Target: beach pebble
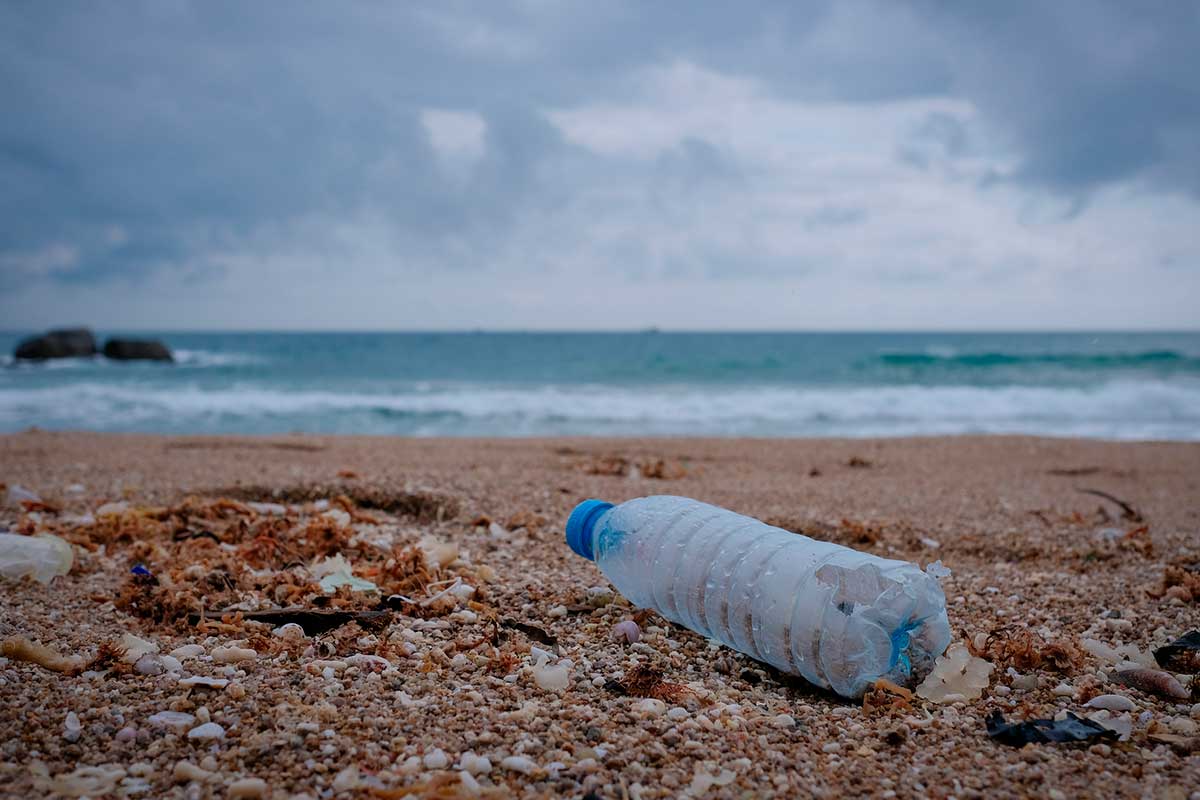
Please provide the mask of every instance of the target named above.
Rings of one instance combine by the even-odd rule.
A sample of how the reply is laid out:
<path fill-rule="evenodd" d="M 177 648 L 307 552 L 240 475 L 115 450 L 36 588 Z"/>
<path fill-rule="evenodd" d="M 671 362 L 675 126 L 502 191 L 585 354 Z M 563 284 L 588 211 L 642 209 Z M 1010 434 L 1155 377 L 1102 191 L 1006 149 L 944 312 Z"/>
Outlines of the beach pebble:
<path fill-rule="evenodd" d="M 566 607 L 562 605 L 559 605 L 552 608 L 547 612 L 547 616 L 554 618 L 560 618 L 564 617 L 568 614 Z"/>
<path fill-rule="evenodd" d="M 147 721 L 152 725 L 167 728 L 179 733 L 189 729 L 193 726 L 195 719 L 194 715 L 187 713 L 167 710 L 162 711 L 150 716 Z"/>
<path fill-rule="evenodd" d="M 358 767 L 353 764 L 339 771 L 335 777 L 332 786 L 335 792 L 342 792 L 354 790 L 360 786 L 361 780 Z"/>
<path fill-rule="evenodd" d="M 690 712 L 686 709 L 682 707 L 677 706 L 671 708 L 667 713 L 668 718 L 674 721 L 679 721 L 687 718 L 690 716 Z"/>
<path fill-rule="evenodd" d="M 1131 711 L 1135 710 L 1136 706 L 1134 702 L 1125 696 L 1114 694 L 1105 694 L 1093 698 L 1084 705 L 1088 708 L 1103 709 L 1118 712 Z"/>
<path fill-rule="evenodd" d="M 774 727 L 784 729 L 796 727 L 796 721 L 791 715 L 785 714 L 780 714 L 771 719 L 771 725 Z"/>
<path fill-rule="evenodd" d="M 80 737 L 82 730 L 80 721 L 76 712 L 70 711 L 66 716 L 64 722 L 63 739 L 69 742 L 76 742 Z"/>
<path fill-rule="evenodd" d="M 159 655 L 152 653 L 148 653 L 137 659 L 133 666 L 134 671 L 142 675 L 151 676 L 155 676 L 163 674 L 169 671 Z"/>
<path fill-rule="evenodd" d="M 254 649 L 231 646 L 229 647 L 216 647 L 212 652 L 212 658 L 215 663 L 238 663 L 256 659 L 258 654 Z"/>
<path fill-rule="evenodd" d="M 223 727 L 216 723 L 208 722 L 191 729 L 187 734 L 188 738 L 201 740 L 220 739 L 224 737 L 225 731 Z"/>
<path fill-rule="evenodd" d="M 124 743 L 125 742 L 134 741 L 137 736 L 137 729 L 132 727 L 127 726 L 120 729 L 114 736 L 115 741 Z"/>
<path fill-rule="evenodd" d="M 464 771 L 474 775 L 486 774 L 492 771 L 492 763 L 487 757 L 479 756 L 469 751 L 462 754 L 459 759 L 459 768 Z"/>
<path fill-rule="evenodd" d="M 173 780 L 177 783 L 185 783 L 193 781 L 205 781 L 210 778 L 212 773 L 186 760 L 180 760 L 175 764 L 172 774 Z"/>
<path fill-rule="evenodd" d="M 229 784 L 227 791 L 227 797 L 231 800 L 255 800 L 266 796 L 267 788 L 265 781 L 259 778 L 245 778 L 236 780 Z"/>
<path fill-rule="evenodd" d="M 525 774 L 530 774 L 537 768 L 537 764 L 529 758 L 521 756 L 511 756 L 504 758 L 501 762 L 501 767 L 508 770 Z"/>
<path fill-rule="evenodd" d="M 586 600 L 588 604 L 594 607 L 603 607 L 611 603 L 615 597 L 614 593 L 611 588 L 604 586 L 594 586 L 586 589 Z"/>
<path fill-rule="evenodd" d="M 650 698 L 646 698 L 639 701 L 632 706 L 635 712 L 646 714 L 652 716 L 659 716 L 666 712 L 667 708 L 666 704 L 661 700 Z"/>
<path fill-rule="evenodd" d="M 1169 721 L 1168 726 L 1172 732 L 1178 734 L 1186 736 L 1192 736 L 1196 734 L 1198 726 L 1194 720 L 1182 716 L 1178 716 L 1173 718 Z"/>
<path fill-rule="evenodd" d="M 479 796 L 482 792 L 482 788 L 478 782 L 471 773 L 464 771 L 458 773 L 461 789 L 461 793 L 471 797 Z"/>
<path fill-rule="evenodd" d="M 1068 682 L 1061 682 L 1052 689 L 1052 695 L 1060 697 L 1072 697 L 1076 691 Z"/>
<path fill-rule="evenodd" d="M 432 769 L 436 770 L 445 769 L 450 762 L 445 752 L 439 748 L 435 748 L 424 755 L 422 761 L 426 769 Z"/>

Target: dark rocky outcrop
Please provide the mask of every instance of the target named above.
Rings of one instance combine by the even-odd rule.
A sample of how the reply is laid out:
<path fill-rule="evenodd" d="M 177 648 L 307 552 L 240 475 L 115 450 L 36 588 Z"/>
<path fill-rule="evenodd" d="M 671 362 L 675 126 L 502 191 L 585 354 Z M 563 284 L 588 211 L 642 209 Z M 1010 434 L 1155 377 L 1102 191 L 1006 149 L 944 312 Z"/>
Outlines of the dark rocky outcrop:
<path fill-rule="evenodd" d="M 52 330 L 43 335 L 28 338 L 20 342 L 14 352 L 15 359 L 24 360 L 40 360 L 75 357 L 89 357 L 95 355 L 97 351 L 95 339 L 91 331 L 85 328 Z"/>
<path fill-rule="evenodd" d="M 173 362 L 174 358 L 170 350 L 161 341 L 155 340 L 120 339 L 113 338 L 106 341 L 102 353 L 108 358 L 115 360 L 148 360 Z"/>

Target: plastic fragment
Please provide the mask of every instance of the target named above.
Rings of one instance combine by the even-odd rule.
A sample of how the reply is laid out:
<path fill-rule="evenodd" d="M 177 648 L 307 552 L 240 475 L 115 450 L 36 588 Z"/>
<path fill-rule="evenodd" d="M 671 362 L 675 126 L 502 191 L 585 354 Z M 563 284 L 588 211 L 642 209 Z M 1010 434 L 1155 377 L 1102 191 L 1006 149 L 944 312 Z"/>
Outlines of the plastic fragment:
<path fill-rule="evenodd" d="M 940 581 L 951 576 L 953 572 L 943 564 L 940 559 L 926 565 L 925 572 L 936 580 Z"/>
<path fill-rule="evenodd" d="M 1086 716 L 1088 719 L 1101 725 L 1117 734 L 1121 741 L 1126 741 L 1130 738 L 1133 728 L 1133 719 L 1131 713 L 1124 713 L 1119 716 L 1114 716 L 1110 710 L 1101 710 Z"/>
<path fill-rule="evenodd" d="M 1191 674 L 1200 673 L 1200 630 L 1193 630 L 1168 645 L 1155 649 L 1153 654 L 1158 665 L 1173 672 Z"/>
<path fill-rule="evenodd" d="M 1045 719 L 1036 719 L 1012 723 L 1006 722 L 1000 711 L 993 711 L 986 719 L 987 734 L 992 740 L 1005 745 L 1019 747 L 1032 743 L 1062 743 L 1087 741 L 1094 738 L 1113 740 L 1118 738 L 1117 733 L 1092 720 L 1079 717 L 1068 711 L 1063 720 Z"/>
<path fill-rule="evenodd" d="M 352 591 L 369 592 L 378 592 L 378 587 L 373 582 L 353 575 L 351 563 L 343 556 L 339 554 L 331 557 L 322 559 L 309 569 L 314 578 L 318 578 L 321 589 L 327 593 L 332 593 L 342 586 L 348 586 Z"/>
<path fill-rule="evenodd" d="M 546 651 L 534 648 L 537 652 L 537 660 L 533 667 L 533 677 L 536 684 L 539 688 L 549 691 L 562 691 L 570 686 L 570 670 L 572 663 L 568 660 L 564 660 L 555 665 L 549 665 L 549 655 Z"/>
<path fill-rule="evenodd" d="M 122 660 L 133 665 L 146 655 L 158 653 L 159 647 L 156 643 L 141 638 L 129 633 L 124 633 L 119 644 L 122 651 Z"/>
<path fill-rule="evenodd" d="M 1150 693 L 1179 700 L 1187 700 L 1191 697 L 1188 692 L 1173 675 L 1160 670 L 1141 668 L 1119 670 L 1115 673 L 1118 680 L 1128 686 Z"/>
<path fill-rule="evenodd" d="M 130 569 L 130 573 L 134 575 L 146 577 L 153 577 L 151 572 L 144 564 L 138 563 Z"/>
<path fill-rule="evenodd" d="M 970 655 L 966 647 L 960 642 L 952 645 L 943 655 L 938 657 L 933 669 L 917 689 L 918 696 L 936 703 L 948 703 L 978 698 L 990 682 L 990 676 L 994 668 L 990 662 Z"/>
<path fill-rule="evenodd" d="M 59 537 L 48 534 L 29 536 L 0 532 L 0 576 L 15 580 L 28 576 L 43 584 L 48 584 L 54 577 L 68 574 L 73 563 L 73 552 L 70 544 Z"/>

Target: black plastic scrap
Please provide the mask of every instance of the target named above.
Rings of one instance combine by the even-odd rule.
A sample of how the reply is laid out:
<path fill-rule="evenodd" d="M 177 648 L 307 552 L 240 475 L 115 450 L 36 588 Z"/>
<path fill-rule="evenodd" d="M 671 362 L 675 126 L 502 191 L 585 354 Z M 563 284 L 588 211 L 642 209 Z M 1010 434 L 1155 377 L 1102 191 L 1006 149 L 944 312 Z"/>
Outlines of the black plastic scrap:
<path fill-rule="evenodd" d="M 1160 666 L 1172 672 L 1187 674 L 1193 674 L 1200 673 L 1200 630 L 1193 630 L 1168 645 L 1158 648 L 1154 652 L 1155 659 Z"/>
<path fill-rule="evenodd" d="M 367 626 L 384 624 L 392 618 L 392 612 L 388 610 L 369 610 L 357 611 L 290 609 L 242 612 L 243 620 L 263 623 L 275 626 L 291 623 L 297 624 L 303 629 L 306 636 L 316 636 L 334 629 L 351 621 Z M 223 614 L 234 612 L 208 611 L 205 615 L 195 614 L 189 615 L 190 624 L 198 624 L 201 619 L 219 620 Z"/>
<path fill-rule="evenodd" d="M 1093 721 L 1079 717 L 1069 712 L 1064 720 L 1044 719 L 1036 719 L 1012 723 L 1005 722 L 1002 714 L 998 711 L 993 711 L 986 719 L 987 732 L 990 738 L 1002 744 L 1015 747 L 1021 747 L 1030 743 L 1057 743 L 1086 741 L 1094 738 L 1116 740 L 1119 734 Z"/>

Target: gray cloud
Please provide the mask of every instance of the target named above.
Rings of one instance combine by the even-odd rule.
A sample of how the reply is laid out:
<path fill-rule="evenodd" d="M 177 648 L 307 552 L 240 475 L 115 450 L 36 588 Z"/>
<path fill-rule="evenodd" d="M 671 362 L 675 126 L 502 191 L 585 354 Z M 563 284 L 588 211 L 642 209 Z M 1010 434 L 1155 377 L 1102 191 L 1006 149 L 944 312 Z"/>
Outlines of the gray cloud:
<path fill-rule="evenodd" d="M 805 183 L 773 184 L 780 165 L 755 163 L 712 132 L 691 129 L 647 160 L 598 151 L 567 135 L 548 113 L 555 110 L 627 104 L 642 94 L 647 70 L 683 62 L 753 86 L 772 103 L 872 109 L 927 98 L 963 103 L 979 113 L 932 110 L 892 150 L 904 165 L 968 180 L 976 159 L 1007 154 L 1012 168 L 989 172 L 994 182 L 1065 196 L 1078 210 L 1087 196 L 1117 184 L 1200 199 L 1199 9 L 1188 3 L 895 3 L 765 2 L 749 8 L 727 4 L 538 2 L 507 3 L 390 4 L 144 3 L 9 3 L 0 8 L 0 174 L 0 289 L 47 283 L 98 285 L 173 271 L 197 283 L 224 273 L 229 258 L 329 248 L 328 260 L 343 258 L 329 230 L 372 222 L 372 235 L 390 241 L 395 262 L 426 270 L 557 259 L 529 232 L 546 221 L 577 227 L 544 233 L 544 240 L 593 240 L 594 254 L 621 253 L 625 273 L 641 277 L 657 259 L 668 274 L 735 275 L 760 263 L 770 271 L 804 274 L 840 257 L 827 246 L 789 231 L 776 218 L 796 213 L 796 228 L 811 234 L 886 220 L 854 198 L 821 197 L 793 212 L 786 198 Z M 422 120 L 430 110 L 478 115 L 484 127 L 479 153 L 441 153 Z M 697 243 L 668 238 L 670 230 L 729 224 L 729 231 L 698 230 Z M 630 197 L 644 211 L 640 219 L 618 218 Z M 835 193 L 837 179 L 826 177 L 812 192 Z M 610 224 L 612 233 L 592 234 L 595 224 Z"/>

